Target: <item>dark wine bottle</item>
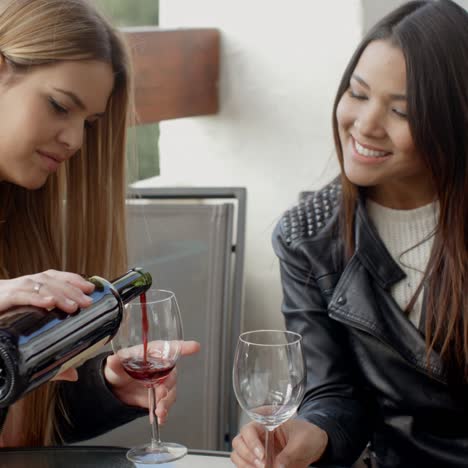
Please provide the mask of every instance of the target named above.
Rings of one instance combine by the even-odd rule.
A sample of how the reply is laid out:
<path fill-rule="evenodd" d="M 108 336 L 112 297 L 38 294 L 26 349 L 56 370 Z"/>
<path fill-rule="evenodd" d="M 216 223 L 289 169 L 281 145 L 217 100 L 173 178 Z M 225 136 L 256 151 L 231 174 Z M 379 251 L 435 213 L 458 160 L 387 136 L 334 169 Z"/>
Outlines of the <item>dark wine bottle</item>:
<path fill-rule="evenodd" d="M 90 306 L 83 308 L 72 314 L 68 314 L 56 308 L 50 311 L 35 307 L 17 307 L 0 315 L 0 408 L 8 406 L 27 393 L 66 369 L 79 364 L 94 354 L 101 347 L 110 341 L 117 331 L 121 322 L 124 304 L 144 293 L 152 284 L 151 275 L 138 267 L 111 282 L 96 276 L 88 279 L 97 286 L 91 295 L 93 302 Z"/>

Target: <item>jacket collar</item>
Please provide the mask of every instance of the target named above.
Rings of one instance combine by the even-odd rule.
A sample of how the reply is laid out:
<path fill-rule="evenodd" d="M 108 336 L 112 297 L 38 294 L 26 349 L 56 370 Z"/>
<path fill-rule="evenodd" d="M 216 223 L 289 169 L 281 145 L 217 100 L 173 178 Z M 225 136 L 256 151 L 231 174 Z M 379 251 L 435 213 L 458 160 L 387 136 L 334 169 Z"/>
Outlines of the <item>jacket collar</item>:
<path fill-rule="evenodd" d="M 355 219 L 355 243 L 356 241 L 355 253 L 365 267 L 374 278 L 383 288 L 388 290 L 392 285 L 403 279 L 406 275 L 389 253 L 368 216 L 365 205 L 365 199 L 362 194 L 358 200 Z"/>

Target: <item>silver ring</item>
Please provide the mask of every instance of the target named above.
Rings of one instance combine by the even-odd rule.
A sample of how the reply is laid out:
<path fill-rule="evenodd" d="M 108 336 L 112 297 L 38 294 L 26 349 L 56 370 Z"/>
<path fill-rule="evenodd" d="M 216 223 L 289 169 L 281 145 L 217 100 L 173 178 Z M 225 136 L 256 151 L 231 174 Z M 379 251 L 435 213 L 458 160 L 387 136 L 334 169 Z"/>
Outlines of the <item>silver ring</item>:
<path fill-rule="evenodd" d="M 40 282 L 36 282 L 33 288 L 33 290 L 35 293 L 39 293 L 40 290 L 43 285 L 44 284 Z"/>

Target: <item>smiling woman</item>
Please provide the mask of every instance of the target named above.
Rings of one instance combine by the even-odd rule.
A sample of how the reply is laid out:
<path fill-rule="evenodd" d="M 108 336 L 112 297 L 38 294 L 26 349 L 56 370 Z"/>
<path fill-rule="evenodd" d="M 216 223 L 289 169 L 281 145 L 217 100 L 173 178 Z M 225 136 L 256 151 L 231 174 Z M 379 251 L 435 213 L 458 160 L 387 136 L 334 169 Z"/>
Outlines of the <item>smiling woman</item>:
<path fill-rule="evenodd" d="M 358 186 L 367 187 L 367 196 L 380 204 L 399 209 L 410 209 L 429 204 L 434 199 L 435 193 L 429 170 L 415 146 L 407 116 L 406 83 L 406 71 L 405 58 L 400 48 L 384 40 L 373 42 L 364 50 L 351 77 L 348 90 L 343 95 L 338 104 L 336 113 L 341 144 L 343 149 L 343 167 L 349 181 Z"/>
<path fill-rule="evenodd" d="M 290 420 L 278 428 L 275 466 L 306 467 L 319 460 L 321 466 L 351 466 L 370 441 L 373 467 L 466 467 L 468 458 L 468 323 L 465 317 L 468 309 L 468 86 L 468 13 L 451 0 L 420 0 L 406 2 L 377 23 L 359 44 L 342 76 L 332 113 L 335 147 L 341 170 L 340 176 L 286 212 L 273 233 L 273 247 L 279 259 L 284 297 L 282 307 L 287 328 L 303 335 L 307 368 L 307 388 L 297 419 Z M 232 458 L 238 466 L 253 468 L 263 463 L 262 428 L 249 423 L 234 440 Z"/>
<path fill-rule="evenodd" d="M 16 306 L 35 306 L 50 309 L 56 306 L 65 312 L 72 313 L 90 304 L 94 285 L 75 272 L 114 278 L 127 270 L 125 223 L 126 167 L 126 127 L 133 119 L 132 82 L 129 54 L 121 35 L 85 0 L 0 0 L 0 182 L 0 314 Z M 146 388 L 135 384 L 115 359 L 100 354 L 80 368 L 78 383 L 53 382 L 43 385 L 9 408 L 0 408 L 0 446 L 53 444 L 92 437 L 145 413 L 134 407 L 147 405 Z M 165 414 L 174 400 L 175 376 L 168 379 L 167 396 L 159 407 L 160 415 Z M 77 380 L 77 371 L 71 370 L 58 377 L 63 380 Z M 189 346 L 184 353 L 194 352 L 198 348 Z"/>

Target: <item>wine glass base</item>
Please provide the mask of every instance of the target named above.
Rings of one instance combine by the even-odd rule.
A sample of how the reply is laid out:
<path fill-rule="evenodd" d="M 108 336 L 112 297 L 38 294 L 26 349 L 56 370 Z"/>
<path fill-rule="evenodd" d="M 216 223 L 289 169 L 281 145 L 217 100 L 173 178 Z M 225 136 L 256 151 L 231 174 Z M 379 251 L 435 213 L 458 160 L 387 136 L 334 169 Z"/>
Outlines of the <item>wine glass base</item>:
<path fill-rule="evenodd" d="M 163 442 L 158 446 L 153 447 L 151 444 L 148 444 L 130 449 L 127 453 L 127 459 L 135 463 L 144 464 L 159 464 L 166 463 L 177 460 L 183 457 L 187 454 L 187 448 L 181 444 Z"/>

